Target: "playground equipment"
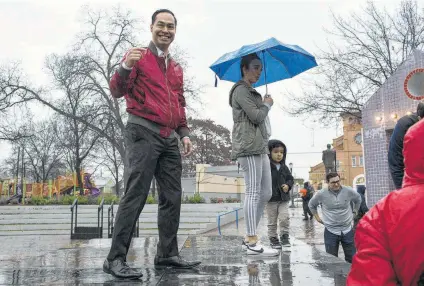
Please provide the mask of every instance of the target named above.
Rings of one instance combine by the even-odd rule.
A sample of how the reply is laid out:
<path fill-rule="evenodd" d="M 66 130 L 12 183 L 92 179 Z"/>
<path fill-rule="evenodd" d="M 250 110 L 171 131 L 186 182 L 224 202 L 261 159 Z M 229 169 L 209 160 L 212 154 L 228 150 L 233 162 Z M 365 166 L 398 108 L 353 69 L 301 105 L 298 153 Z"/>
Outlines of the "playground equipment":
<path fill-rule="evenodd" d="M 80 194 L 77 182 L 76 174 L 59 175 L 54 181 L 50 180 L 46 183 L 27 183 L 23 180 L 24 184 L 17 183 L 18 179 L 9 179 L 3 181 L 0 196 L 9 198 L 18 194 L 18 190 L 17 186 L 21 186 L 22 195 L 26 198 L 31 198 L 32 196 L 43 197 L 56 197 L 60 195 L 74 195 L 79 196 Z M 81 172 L 81 176 L 83 180 L 83 195 L 97 197 L 101 193 L 99 189 L 95 187 L 93 180 L 91 178 L 91 174 L 85 172 Z"/>

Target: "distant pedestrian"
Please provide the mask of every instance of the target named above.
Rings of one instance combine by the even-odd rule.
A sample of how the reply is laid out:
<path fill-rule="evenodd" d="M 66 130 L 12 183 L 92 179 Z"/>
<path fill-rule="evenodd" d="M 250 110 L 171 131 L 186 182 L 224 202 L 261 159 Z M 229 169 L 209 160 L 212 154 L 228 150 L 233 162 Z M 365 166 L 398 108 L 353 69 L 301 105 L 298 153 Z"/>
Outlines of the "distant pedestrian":
<path fill-rule="evenodd" d="M 388 159 L 390 172 L 396 189 L 402 188 L 402 183 L 404 175 L 404 170 L 405 168 L 404 163 L 403 150 L 404 138 L 409 128 L 415 124 L 420 120 L 424 118 L 424 103 L 420 102 L 417 107 L 417 112 L 409 115 L 406 115 L 399 119 L 396 124 L 389 142 Z"/>
<path fill-rule="evenodd" d="M 311 221 L 313 219 L 313 215 L 308 206 L 309 202 L 312 198 L 314 194 L 314 192 L 313 188 L 308 181 L 304 183 L 304 187 L 302 190 L 302 194 L 301 199 L 302 197 L 302 203 L 304 214 L 304 219 L 302 220 L 308 220 L 308 214 Z"/>
<path fill-rule="evenodd" d="M 360 194 L 361 198 L 361 203 L 357 216 L 355 216 L 354 221 L 354 229 L 356 229 L 356 227 L 361 218 L 367 213 L 369 209 L 366 203 L 365 197 L 365 193 L 366 187 L 363 185 L 358 185 L 357 188 L 357 192 Z"/>

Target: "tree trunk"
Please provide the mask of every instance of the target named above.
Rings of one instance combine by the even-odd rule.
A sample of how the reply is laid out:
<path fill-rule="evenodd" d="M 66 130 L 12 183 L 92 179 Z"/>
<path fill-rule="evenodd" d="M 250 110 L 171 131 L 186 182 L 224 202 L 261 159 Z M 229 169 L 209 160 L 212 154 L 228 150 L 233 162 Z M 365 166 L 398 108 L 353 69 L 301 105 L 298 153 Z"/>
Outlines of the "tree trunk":
<path fill-rule="evenodd" d="M 122 157 L 124 162 L 124 166 L 123 183 L 123 187 L 124 191 L 122 195 L 125 193 L 125 189 L 128 181 L 129 175 L 129 163 L 125 155 Z"/>
<path fill-rule="evenodd" d="M 120 184 L 119 179 L 118 177 L 115 177 L 115 192 L 117 197 L 120 197 L 120 193 L 119 192 L 120 188 Z"/>
<path fill-rule="evenodd" d="M 79 190 L 80 194 L 80 195 L 84 195 L 83 180 L 82 182 L 81 171 L 81 163 L 77 160 L 75 168 L 76 172 L 77 182 L 77 189 Z"/>

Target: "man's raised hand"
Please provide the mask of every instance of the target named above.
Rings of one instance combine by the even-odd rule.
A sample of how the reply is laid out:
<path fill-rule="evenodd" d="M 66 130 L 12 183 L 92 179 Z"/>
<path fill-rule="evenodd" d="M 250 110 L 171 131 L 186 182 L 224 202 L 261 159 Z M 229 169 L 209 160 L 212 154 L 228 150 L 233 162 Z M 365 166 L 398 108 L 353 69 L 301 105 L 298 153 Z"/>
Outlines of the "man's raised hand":
<path fill-rule="evenodd" d="M 139 61 L 142 57 L 142 52 L 146 51 L 145 50 L 144 48 L 131 48 L 127 54 L 125 61 L 125 65 L 129 68 L 132 68 L 138 60 Z"/>

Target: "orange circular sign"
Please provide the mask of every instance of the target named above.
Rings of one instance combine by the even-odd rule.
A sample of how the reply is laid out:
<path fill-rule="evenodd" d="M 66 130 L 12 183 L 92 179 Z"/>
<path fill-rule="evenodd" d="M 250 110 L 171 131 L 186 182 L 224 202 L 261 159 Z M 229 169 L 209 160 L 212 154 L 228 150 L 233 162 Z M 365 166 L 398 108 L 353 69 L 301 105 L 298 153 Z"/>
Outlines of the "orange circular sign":
<path fill-rule="evenodd" d="M 422 94 L 412 94 L 408 88 L 408 83 L 411 79 L 412 77 L 418 73 L 424 73 L 424 68 L 419 68 L 410 72 L 405 79 L 404 84 L 404 90 L 407 96 L 412 99 L 415 100 L 420 100 L 424 99 L 424 92 L 423 90 Z"/>

